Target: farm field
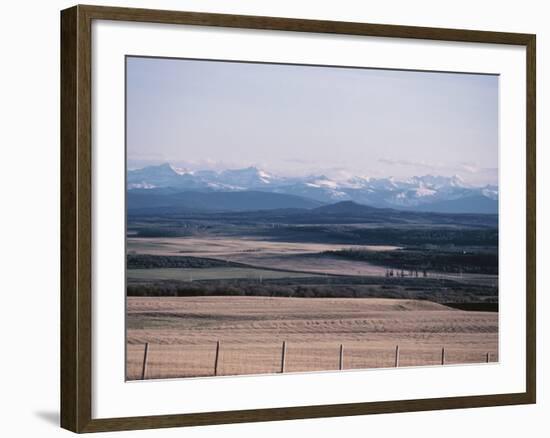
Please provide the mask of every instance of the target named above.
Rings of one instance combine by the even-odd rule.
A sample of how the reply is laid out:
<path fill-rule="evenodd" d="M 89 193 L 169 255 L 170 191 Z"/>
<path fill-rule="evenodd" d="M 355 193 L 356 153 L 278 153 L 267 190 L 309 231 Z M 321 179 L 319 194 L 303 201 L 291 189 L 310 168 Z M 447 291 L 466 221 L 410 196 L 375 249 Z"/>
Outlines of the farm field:
<path fill-rule="evenodd" d="M 347 245 L 326 243 L 309 243 L 269 241 L 242 237 L 236 238 L 207 236 L 209 237 L 127 237 L 128 252 L 134 251 L 140 253 L 163 255 L 189 255 L 199 257 L 218 257 L 222 258 L 228 255 L 245 254 L 292 254 L 315 253 L 328 250 L 333 250 L 345 248 L 359 248 L 374 251 L 388 251 L 400 248 L 393 245 Z"/>
<path fill-rule="evenodd" d="M 281 270 L 310 272 L 317 274 L 356 275 L 368 275 L 383 276 L 386 268 L 362 262 L 338 259 L 334 257 L 315 256 L 324 251 L 335 251 L 347 248 L 367 249 L 371 251 L 391 251 L 399 248 L 395 246 L 385 245 L 376 246 L 309 243 L 264 241 L 248 238 L 193 237 L 189 238 L 174 237 L 174 238 L 127 238 L 129 252 L 168 256 L 177 255 L 181 256 L 204 257 L 241 263 L 260 268 L 270 268 Z"/>
<path fill-rule="evenodd" d="M 213 376 L 214 370 L 216 343 L 220 342 L 218 365 L 218 375 L 234 375 L 275 373 L 281 370 L 282 341 L 286 342 L 285 372 L 301 372 L 338 369 L 340 345 L 344 345 L 343 369 L 395 367 L 395 347 L 399 345 L 400 353 L 399 366 L 439 365 L 441 361 L 441 348 L 445 347 L 445 364 L 484 363 L 489 352 L 490 362 L 498 361 L 498 313 L 463 311 L 428 301 L 397 299 L 359 298 L 301 298 L 235 297 L 127 297 L 127 380 L 141 379 L 145 343 L 149 343 L 146 379 Z"/>
<path fill-rule="evenodd" d="M 386 273 L 387 267 L 373 264 L 365 261 L 350 260 L 323 254 L 330 251 L 352 250 L 382 252 L 398 250 L 402 248 L 394 245 L 353 245 L 268 241 L 249 238 L 238 238 L 205 236 L 206 237 L 191 237 L 127 238 L 127 253 L 167 256 L 180 256 L 203 257 L 245 264 L 251 267 L 304 273 L 336 275 L 369 276 L 383 277 Z M 431 272 L 431 278 L 452 279 L 468 282 L 472 281 L 482 284 L 496 284 L 499 276 L 486 274 Z M 132 273 L 136 279 L 144 279 L 145 273 Z M 173 280 L 174 273 L 167 272 L 162 276 Z M 257 278 L 264 274 L 254 271 L 252 277 Z M 223 276 L 218 278 L 248 278 L 233 276 L 227 277 Z M 189 277 L 182 274 L 182 280 L 187 281 Z M 235 271 L 235 275 L 244 274 L 244 272 Z"/>

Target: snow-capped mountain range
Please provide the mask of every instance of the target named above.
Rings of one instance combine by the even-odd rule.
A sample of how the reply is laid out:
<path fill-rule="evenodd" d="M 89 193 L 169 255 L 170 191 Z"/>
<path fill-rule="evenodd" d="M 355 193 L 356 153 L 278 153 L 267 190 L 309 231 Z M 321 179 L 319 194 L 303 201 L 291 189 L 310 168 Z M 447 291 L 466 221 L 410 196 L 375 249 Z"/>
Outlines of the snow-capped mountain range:
<path fill-rule="evenodd" d="M 206 170 L 190 171 L 176 168 L 167 163 L 128 171 L 127 176 L 127 190 L 168 189 L 175 191 L 214 191 L 223 192 L 246 191 L 262 191 L 303 197 L 329 204 L 344 201 L 351 201 L 376 207 L 430 211 L 439 211 L 447 213 L 498 213 L 498 187 L 494 185 L 475 187 L 466 183 L 458 176 L 449 177 L 429 175 L 417 176 L 403 180 L 397 180 L 391 177 L 387 178 L 354 177 L 344 180 L 334 180 L 322 175 L 313 175 L 301 177 L 283 177 L 252 167 L 219 171 Z"/>

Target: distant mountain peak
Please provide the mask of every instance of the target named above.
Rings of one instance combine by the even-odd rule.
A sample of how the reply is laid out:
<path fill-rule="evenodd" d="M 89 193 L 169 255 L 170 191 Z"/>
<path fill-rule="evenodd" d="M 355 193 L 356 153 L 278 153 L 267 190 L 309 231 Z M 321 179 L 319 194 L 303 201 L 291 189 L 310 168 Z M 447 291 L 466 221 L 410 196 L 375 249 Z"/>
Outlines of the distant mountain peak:
<path fill-rule="evenodd" d="M 158 165 L 150 166 L 140 169 L 140 170 L 161 171 L 167 172 L 176 173 L 175 169 L 170 163 L 166 162 Z"/>
<path fill-rule="evenodd" d="M 444 176 L 428 174 L 421 176 L 415 176 L 406 181 L 412 184 L 421 184 L 429 188 L 457 187 L 469 187 L 459 175 Z"/>
<path fill-rule="evenodd" d="M 489 209 L 476 196 L 498 202 L 498 186 L 494 185 L 476 187 L 467 183 L 458 175 L 446 176 L 430 174 L 400 180 L 394 177 L 379 178 L 347 174 L 339 178 L 332 178 L 321 172 L 301 177 L 287 177 L 268 172 L 255 166 L 218 170 L 195 170 L 179 169 L 168 163 L 127 171 L 127 190 L 161 188 L 171 188 L 177 191 L 259 191 L 293 195 L 327 204 L 352 201 L 357 205 L 387 208 L 427 210 L 432 203 L 435 208 L 449 209 L 443 202 L 465 199 L 462 203 L 453 203 L 454 207 L 469 212 L 485 211 Z M 350 207 L 354 204 L 344 204 L 339 208 Z M 488 202 L 489 207 L 497 204 Z"/>
<path fill-rule="evenodd" d="M 270 184 L 272 181 L 278 178 L 265 171 L 253 166 L 246 167 L 248 168 L 234 169 L 227 169 L 217 174 L 218 182 L 229 184 L 239 187 L 244 190 Z"/>
<path fill-rule="evenodd" d="M 334 204 L 332 205 L 337 206 L 338 206 L 350 208 L 351 207 L 362 206 L 362 205 L 351 200 L 347 200 L 345 201 L 341 201 Z"/>

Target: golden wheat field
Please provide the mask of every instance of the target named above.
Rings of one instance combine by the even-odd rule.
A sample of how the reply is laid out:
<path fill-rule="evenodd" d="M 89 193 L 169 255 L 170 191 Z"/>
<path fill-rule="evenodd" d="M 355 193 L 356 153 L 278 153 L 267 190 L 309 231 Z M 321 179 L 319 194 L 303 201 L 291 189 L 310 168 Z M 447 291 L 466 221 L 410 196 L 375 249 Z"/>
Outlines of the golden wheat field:
<path fill-rule="evenodd" d="M 217 375 L 232 375 L 277 373 L 281 371 L 284 341 L 286 345 L 284 364 L 284 372 L 295 372 L 339 370 L 341 356 L 343 369 L 395 367 L 396 346 L 399 346 L 399 366 L 441 365 L 442 348 L 445 348 L 445 364 L 476 363 L 486 362 L 488 352 L 490 362 L 498 361 L 498 313 L 461 311 L 427 301 L 367 298 L 277 298 L 255 297 L 127 297 L 127 380 L 136 380 L 142 377 L 145 343 L 149 344 L 145 379 L 214 376 L 217 341 L 219 344 Z"/>

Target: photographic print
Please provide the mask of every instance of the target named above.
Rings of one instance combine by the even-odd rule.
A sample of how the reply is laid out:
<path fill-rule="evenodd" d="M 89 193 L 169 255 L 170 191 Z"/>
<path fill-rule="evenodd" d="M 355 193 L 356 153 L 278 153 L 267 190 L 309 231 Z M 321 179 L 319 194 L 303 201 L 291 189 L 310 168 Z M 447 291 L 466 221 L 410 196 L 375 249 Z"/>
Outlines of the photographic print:
<path fill-rule="evenodd" d="M 126 380 L 186 378 L 407 367 L 493 363 L 499 360 L 499 286 L 498 75 L 348 67 L 126 56 Z"/>

